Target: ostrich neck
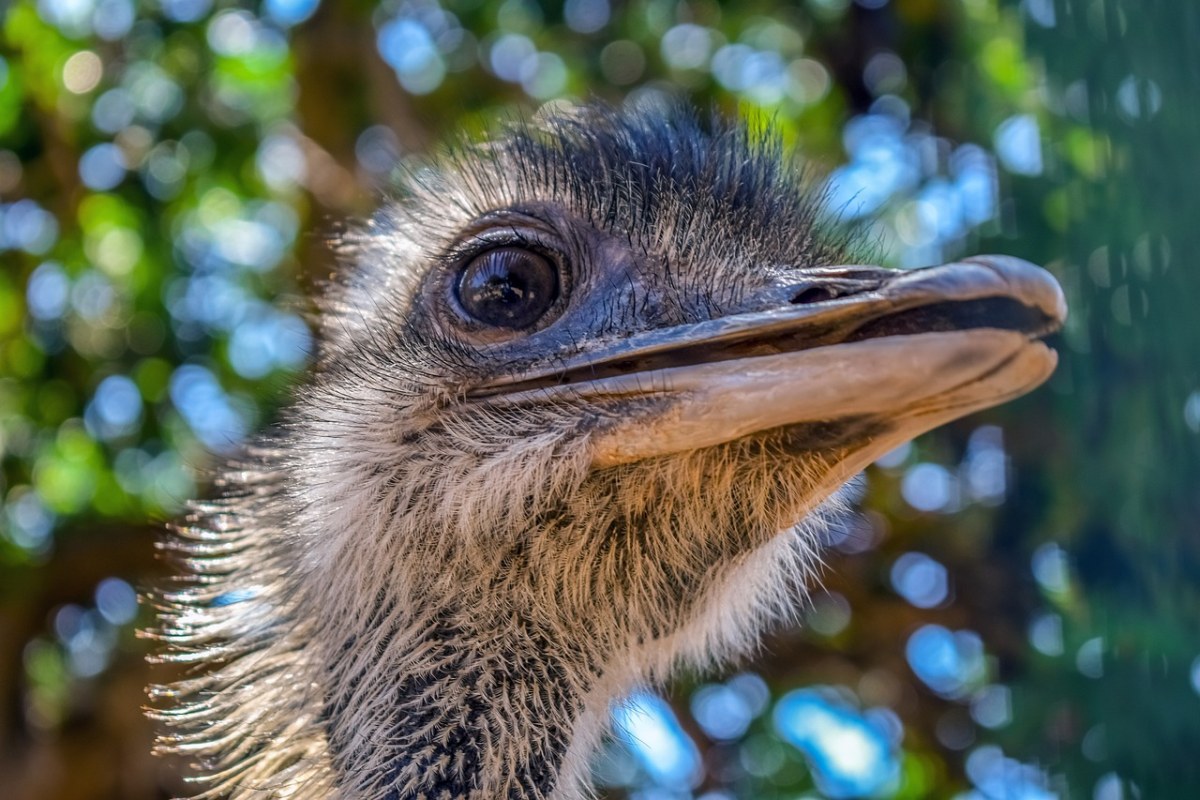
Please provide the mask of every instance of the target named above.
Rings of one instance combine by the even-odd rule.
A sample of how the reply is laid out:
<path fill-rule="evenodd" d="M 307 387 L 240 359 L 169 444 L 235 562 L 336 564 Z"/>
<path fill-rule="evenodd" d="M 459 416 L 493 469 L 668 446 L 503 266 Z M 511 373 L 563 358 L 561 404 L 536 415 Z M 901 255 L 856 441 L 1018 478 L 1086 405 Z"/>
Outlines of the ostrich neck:
<path fill-rule="evenodd" d="M 289 570 L 301 598 L 297 618 L 313 622 L 313 634 L 295 650 L 311 672 L 328 753 L 329 777 L 340 800 L 494 800 L 500 798 L 572 800 L 581 796 L 590 754 L 607 728 L 609 705 L 640 683 L 661 681 L 680 662 L 706 665 L 750 648 L 759 629 L 780 609 L 778 588 L 792 585 L 810 565 L 810 537 L 780 534 L 779 513 L 764 513 L 748 524 L 733 512 L 758 508 L 802 509 L 810 494 L 776 478 L 774 466 L 760 481 L 747 481 L 723 459 L 716 465 L 669 462 L 630 498 L 609 480 L 596 479 L 555 494 L 522 484 L 481 494 L 472 481 L 435 481 L 423 492 L 421 481 L 333 481 L 324 489 L 350 499 L 307 505 L 313 516 L 300 528 L 321 532 L 303 539 L 301 561 L 313 571 Z M 698 513 L 697 504 L 669 488 L 696 474 L 714 476 L 717 512 Z M 490 521 L 488 529 L 463 530 L 454 524 L 461 519 Z M 359 515 L 357 508 L 402 508 L 393 515 Z M 397 496 L 376 497 L 396 485 Z"/>
<path fill-rule="evenodd" d="M 519 619 L 465 621 L 466 613 L 421 624 L 391 624 L 392 631 L 367 633 L 366 649 L 358 636 L 348 637 L 342 646 L 343 657 L 330 664 L 325 714 L 333 768 L 345 797 L 387 800 L 438 798 L 470 800 L 561 797 L 563 765 L 582 711 L 581 693 L 587 683 L 578 677 L 579 666 L 565 663 L 557 646 Z M 344 663 L 365 650 L 379 654 L 376 660 Z"/>

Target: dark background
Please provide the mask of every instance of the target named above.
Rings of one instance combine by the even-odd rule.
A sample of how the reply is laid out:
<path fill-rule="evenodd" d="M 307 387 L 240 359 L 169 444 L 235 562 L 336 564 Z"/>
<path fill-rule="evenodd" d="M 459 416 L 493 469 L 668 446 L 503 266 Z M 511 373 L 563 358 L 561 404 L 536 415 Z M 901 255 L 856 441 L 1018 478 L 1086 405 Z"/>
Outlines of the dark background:
<path fill-rule="evenodd" d="M 333 264 L 324 239 L 342 220 L 368 213 L 397 162 L 428 150 L 452 133 L 563 98 L 642 103 L 669 94 L 772 122 L 829 185 L 836 210 L 874 236 L 891 266 L 919 266 L 977 252 L 1008 252 L 1047 265 L 1063 281 L 1071 308 L 1056 376 L 1034 395 L 936 431 L 871 468 L 852 493 L 858 510 L 832 537 L 828 569 L 802 629 L 774 635 L 761 657 L 724 675 L 686 677 L 664 697 L 636 697 L 596 771 L 610 796 L 644 798 L 1187 798 L 1200 796 L 1200 218 L 1200 6 L 1191 0 L 756 0 L 734 3 L 646 0 L 337 2 L 172 0 L 17 0 L 0 6 L 0 796 L 22 798 L 156 798 L 188 790 L 149 753 L 152 730 L 139 711 L 151 673 L 135 629 L 148 618 L 132 599 L 162 571 L 153 548 L 162 523 L 203 487 L 203 468 L 271 418 L 305 359 L 304 294 Z"/>

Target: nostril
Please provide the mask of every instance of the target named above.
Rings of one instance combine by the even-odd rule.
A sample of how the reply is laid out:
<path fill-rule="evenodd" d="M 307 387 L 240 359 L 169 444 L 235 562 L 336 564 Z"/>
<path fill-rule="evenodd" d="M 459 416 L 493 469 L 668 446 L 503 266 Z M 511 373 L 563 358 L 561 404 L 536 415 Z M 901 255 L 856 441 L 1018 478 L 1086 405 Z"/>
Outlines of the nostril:
<path fill-rule="evenodd" d="M 794 295 L 789 302 L 792 304 L 806 304 L 822 302 L 833 299 L 839 296 L 836 291 L 826 286 L 815 285 L 807 288 Z"/>

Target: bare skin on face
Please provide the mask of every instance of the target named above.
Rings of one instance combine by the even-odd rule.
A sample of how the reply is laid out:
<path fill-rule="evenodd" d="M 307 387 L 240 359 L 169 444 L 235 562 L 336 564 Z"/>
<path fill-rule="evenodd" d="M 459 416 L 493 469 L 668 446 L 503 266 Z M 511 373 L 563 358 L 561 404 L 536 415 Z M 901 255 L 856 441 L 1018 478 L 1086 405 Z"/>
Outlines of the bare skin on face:
<path fill-rule="evenodd" d="M 344 243 L 347 267 L 323 296 L 318 361 L 283 423 L 225 470 L 217 500 L 197 504 L 166 547 L 182 554 L 188 582 L 157 597 L 166 660 L 199 664 L 189 680 L 152 690 L 161 703 L 162 750 L 186 756 L 208 797 L 373 800 L 584 797 L 590 755 L 607 727 L 611 705 L 637 685 L 663 681 L 682 663 L 705 667 L 752 649 L 763 627 L 790 613 L 818 562 L 815 545 L 835 489 L 882 453 L 937 425 L 1028 392 L 1050 376 L 1056 357 L 1039 339 L 1060 327 L 1066 311 L 1061 292 L 1047 272 L 1016 259 L 994 255 L 907 273 L 866 266 L 782 156 L 772 137 L 726 123 L 700 124 L 685 112 L 590 110 L 541 120 L 414 173 L 405 194 Z"/>

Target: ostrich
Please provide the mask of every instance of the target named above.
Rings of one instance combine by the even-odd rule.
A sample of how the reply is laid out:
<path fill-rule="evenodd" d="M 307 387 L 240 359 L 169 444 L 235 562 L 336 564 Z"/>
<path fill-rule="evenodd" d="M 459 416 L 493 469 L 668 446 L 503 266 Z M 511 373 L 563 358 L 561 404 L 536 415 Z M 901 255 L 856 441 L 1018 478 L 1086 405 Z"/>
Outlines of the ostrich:
<path fill-rule="evenodd" d="M 264 435 L 220 474 L 217 499 L 194 505 L 169 542 L 190 576 L 157 596 L 164 660 L 192 666 L 184 679 L 151 689 L 164 730 L 159 750 L 187 757 L 206 797 L 364 800 L 574 798 L 586 797 L 589 757 L 605 732 L 612 705 L 635 687 L 662 682 L 681 664 L 705 668 L 751 650 L 764 626 L 787 614 L 818 564 L 817 541 L 836 489 L 879 455 L 939 424 L 1027 392 L 1051 374 L 1056 355 L 1038 339 L 1062 324 L 1065 304 L 1055 280 L 1033 265 L 999 255 L 906 273 L 855 265 L 853 239 L 839 234 L 770 134 L 683 111 L 587 109 L 553 112 L 411 171 L 402 195 L 340 244 L 347 265 L 323 291 L 316 365 L 276 431 Z"/>

